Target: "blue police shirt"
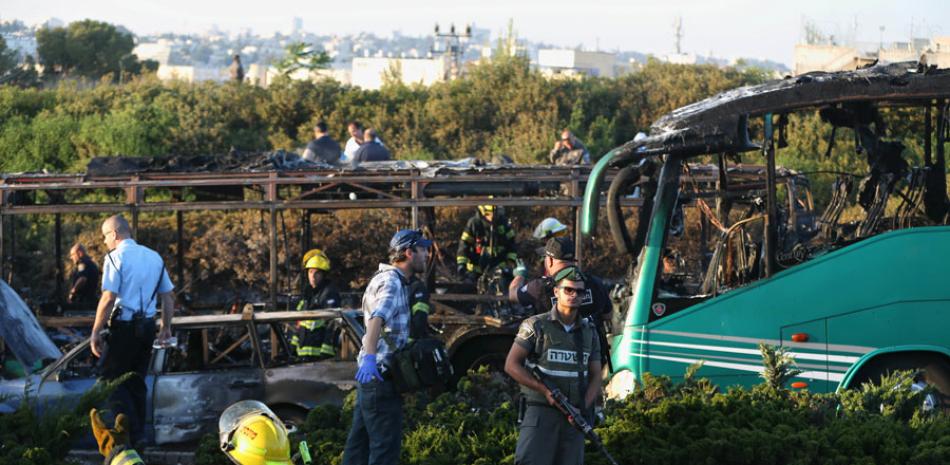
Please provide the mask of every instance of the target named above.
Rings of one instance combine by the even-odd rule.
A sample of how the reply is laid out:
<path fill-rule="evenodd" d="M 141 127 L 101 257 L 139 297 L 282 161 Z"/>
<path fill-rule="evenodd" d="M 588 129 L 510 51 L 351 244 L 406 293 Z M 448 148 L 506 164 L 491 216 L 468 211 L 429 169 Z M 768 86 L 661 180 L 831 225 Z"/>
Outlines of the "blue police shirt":
<path fill-rule="evenodd" d="M 131 320 L 134 313 L 144 310 L 144 316 L 148 318 L 154 317 L 160 293 L 171 292 L 174 288 L 160 255 L 147 247 L 139 245 L 133 239 L 124 239 L 117 245 L 116 249 L 109 253 L 104 260 L 102 279 L 102 290 L 116 294 L 116 305 L 122 307 L 123 311 L 118 317 L 119 320 L 126 321 Z"/>

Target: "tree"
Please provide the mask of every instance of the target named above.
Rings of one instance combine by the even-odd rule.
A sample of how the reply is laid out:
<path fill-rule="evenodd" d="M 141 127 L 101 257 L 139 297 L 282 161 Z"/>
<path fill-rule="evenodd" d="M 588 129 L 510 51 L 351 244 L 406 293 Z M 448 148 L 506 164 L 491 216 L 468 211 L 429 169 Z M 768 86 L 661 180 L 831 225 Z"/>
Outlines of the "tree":
<path fill-rule="evenodd" d="M 4 38 L 0 35 L 0 85 L 14 85 L 20 87 L 33 87 L 38 85 L 37 73 L 34 68 L 32 57 L 28 56 L 22 66 L 18 64 L 18 59 L 16 51 L 7 48 Z"/>
<path fill-rule="evenodd" d="M 503 59 L 513 57 L 516 55 L 518 49 L 517 45 L 518 39 L 517 33 L 514 28 L 513 18 L 509 18 L 506 32 L 503 36 L 498 38 L 495 49 L 493 51 L 492 56 L 497 59 Z"/>
<path fill-rule="evenodd" d="M 110 24 L 88 19 L 70 24 L 65 28 L 41 29 L 36 35 L 38 55 L 46 76 L 81 77 L 97 80 L 111 74 L 112 80 L 118 80 L 122 73 L 137 74 L 143 70 L 143 66 L 132 52 L 134 45 L 134 37 L 129 33 L 121 30 Z"/>
<path fill-rule="evenodd" d="M 6 42 L 4 38 L 0 35 L 0 76 L 4 75 L 17 66 L 17 55 L 15 51 L 7 48 Z"/>
<path fill-rule="evenodd" d="M 327 68 L 332 60 L 324 51 L 317 51 L 307 44 L 303 42 L 295 42 L 287 45 L 285 49 L 285 56 L 279 61 L 275 65 L 279 73 L 283 76 L 288 76 L 301 69 L 309 71 Z"/>

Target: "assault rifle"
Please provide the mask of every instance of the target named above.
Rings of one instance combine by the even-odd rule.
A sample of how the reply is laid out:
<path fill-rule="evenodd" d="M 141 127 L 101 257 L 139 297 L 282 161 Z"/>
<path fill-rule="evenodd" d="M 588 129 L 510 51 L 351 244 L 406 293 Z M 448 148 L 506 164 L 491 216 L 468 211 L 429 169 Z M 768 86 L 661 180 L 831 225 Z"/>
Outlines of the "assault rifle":
<path fill-rule="evenodd" d="M 583 414 L 578 408 L 571 404 L 566 395 L 552 383 L 546 379 L 538 367 L 533 367 L 532 373 L 551 393 L 559 409 L 563 411 L 574 427 L 583 433 L 586 438 L 590 440 L 607 459 L 613 465 L 619 465 L 616 461 L 608 452 L 599 436 L 594 430 L 591 424 L 587 422 Z"/>

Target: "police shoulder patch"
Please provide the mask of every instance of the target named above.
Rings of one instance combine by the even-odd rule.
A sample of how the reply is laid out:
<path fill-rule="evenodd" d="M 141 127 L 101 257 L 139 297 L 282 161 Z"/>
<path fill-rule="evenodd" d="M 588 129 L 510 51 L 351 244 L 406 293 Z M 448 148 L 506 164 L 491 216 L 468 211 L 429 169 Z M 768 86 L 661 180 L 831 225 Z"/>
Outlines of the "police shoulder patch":
<path fill-rule="evenodd" d="M 533 339 L 536 333 L 535 334 L 534 323 L 533 325 L 534 319 L 530 318 L 523 321 L 520 326 L 516 337 L 523 340 L 529 341 Z"/>

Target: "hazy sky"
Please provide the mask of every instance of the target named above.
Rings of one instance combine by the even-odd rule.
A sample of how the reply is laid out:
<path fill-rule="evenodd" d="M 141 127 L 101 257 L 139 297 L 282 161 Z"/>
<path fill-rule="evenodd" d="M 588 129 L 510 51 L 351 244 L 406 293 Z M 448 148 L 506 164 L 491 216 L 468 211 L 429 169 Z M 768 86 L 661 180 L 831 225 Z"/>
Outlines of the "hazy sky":
<path fill-rule="evenodd" d="M 53 17 L 68 21 L 90 18 L 123 25 L 137 34 L 164 32 L 204 32 L 214 25 L 229 32 L 250 28 L 256 33 L 289 32 L 293 17 L 302 17 L 305 30 L 320 34 L 343 34 L 368 31 L 385 36 L 396 30 L 408 35 L 430 35 L 434 24 L 469 23 L 492 30 L 494 35 L 505 29 L 510 17 L 520 37 L 561 46 L 629 50 L 660 54 L 674 50 L 673 23 L 676 16 L 683 16 L 683 51 L 728 58 L 743 57 L 765 58 L 791 64 L 794 44 L 799 40 L 804 17 L 839 37 L 847 35 L 857 21 L 857 39 L 877 43 L 884 25 L 884 41 L 905 40 L 913 32 L 915 36 L 950 35 L 950 0 L 760 0 L 756 1 L 672 0 L 657 1 L 607 0 L 568 1 L 554 0 L 501 1 L 495 0 L 440 2 L 424 0 L 313 1 L 255 0 L 204 1 L 200 0 L 0 0 L 0 19 L 20 19 L 31 24 Z"/>

